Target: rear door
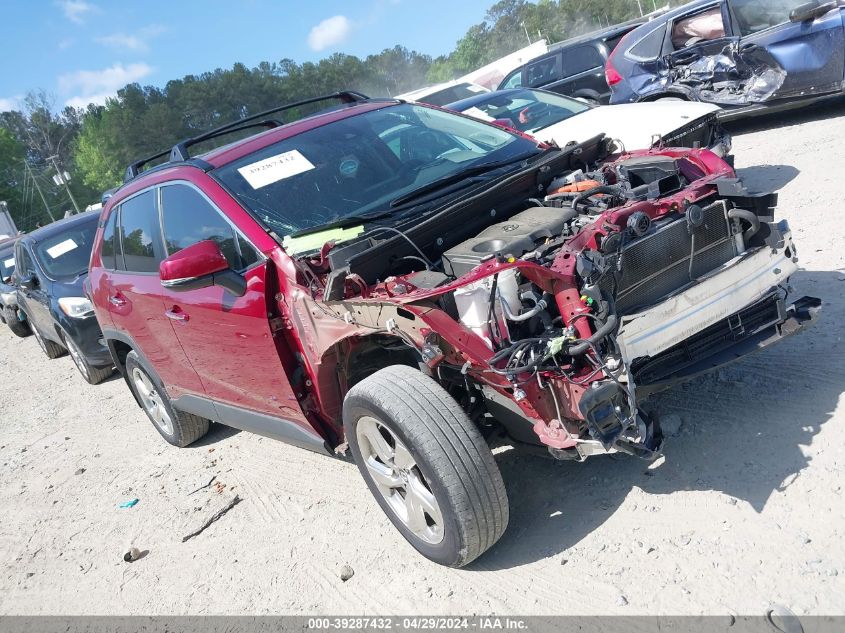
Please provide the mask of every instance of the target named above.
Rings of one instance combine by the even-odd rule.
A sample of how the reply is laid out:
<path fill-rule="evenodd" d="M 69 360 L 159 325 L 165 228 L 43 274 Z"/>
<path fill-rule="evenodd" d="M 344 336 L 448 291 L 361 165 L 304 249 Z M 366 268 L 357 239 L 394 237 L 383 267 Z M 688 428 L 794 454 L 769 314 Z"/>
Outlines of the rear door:
<path fill-rule="evenodd" d="M 685 15 L 679 16 L 669 23 L 665 46 L 666 56 L 669 66 L 674 68 L 686 66 L 703 58 L 719 56 L 730 46 L 737 43 L 739 38 L 731 32 L 728 6 L 723 2 L 714 2 Z"/>
<path fill-rule="evenodd" d="M 842 89 L 845 72 L 845 35 L 843 31 L 842 9 L 833 9 L 815 20 L 795 23 L 790 21 L 790 12 L 799 6 L 806 4 L 808 0 L 727 0 L 730 7 L 735 32 L 740 35 L 740 46 L 744 49 L 757 46 L 766 49 L 787 74 L 783 84 L 773 98 L 782 98 L 834 92 Z"/>
<path fill-rule="evenodd" d="M 546 89 L 569 96 L 589 98 L 603 103 L 607 102 L 610 92 L 604 76 L 604 66 L 606 57 L 602 55 L 596 43 L 587 43 L 564 50 L 562 54 L 562 79 L 548 85 Z"/>
<path fill-rule="evenodd" d="M 263 256 L 228 220 L 211 199 L 191 183 L 179 181 L 161 187 L 161 213 L 164 239 L 168 256 L 199 241 L 212 240 L 220 246 L 232 269 L 243 275 L 247 283 L 246 295 L 239 297 L 218 286 L 186 291 L 163 290 L 166 314 L 170 317 L 181 345 L 200 377 L 207 395 L 217 402 L 291 421 L 313 435 L 313 429 L 303 414 L 281 362 L 277 340 L 270 326 L 268 315 L 274 281 L 268 278 L 274 271 Z"/>
<path fill-rule="evenodd" d="M 159 263 L 163 259 L 164 247 L 162 243 L 157 204 L 157 189 L 152 187 L 125 200 L 112 214 L 117 213 L 113 261 L 108 255 L 111 251 L 106 249 L 103 278 L 95 285 L 94 292 L 105 292 L 108 310 L 114 329 L 129 337 L 162 380 L 169 394 L 174 398 L 187 393 L 203 394 L 202 384 L 183 352 L 170 320 L 165 313 L 165 307 L 159 275 Z M 115 269 L 109 270 L 106 262 Z"/>

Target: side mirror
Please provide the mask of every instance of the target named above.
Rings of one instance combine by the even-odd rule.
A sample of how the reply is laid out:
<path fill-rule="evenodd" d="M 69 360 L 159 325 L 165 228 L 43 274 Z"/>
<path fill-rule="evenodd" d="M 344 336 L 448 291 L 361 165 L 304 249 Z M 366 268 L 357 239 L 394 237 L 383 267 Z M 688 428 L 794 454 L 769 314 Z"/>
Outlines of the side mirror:
<path fill-rule="evenodd" d="M 815 20 L 816 18 L 820 17 L 836 7 L 836 2 L 821 2 L 818 0 L 814 0 L 801 5 L 791 11 L 789 18 L 791 22 L 796 23 Z"/>
<path fill-rule="evenodd" d="M 217 244 L 209 239 L 192 245 L 175 253 L 160 263 L 160 280 L 164 287 L 177 292 L 194 290 L 217 285 L 227 289 L 236 296 L 243 296 L 246 292 L 246 281 L 242 276 L 231 270 L 225 257 Z"/>
<path fill-rule="evenodd" d="M 31 274 L 25 277 L 21 277 L 18 282 L 19 287 L 24 290 L 33 290 L 39 286 L 39 279 L 35 274 Z"/>

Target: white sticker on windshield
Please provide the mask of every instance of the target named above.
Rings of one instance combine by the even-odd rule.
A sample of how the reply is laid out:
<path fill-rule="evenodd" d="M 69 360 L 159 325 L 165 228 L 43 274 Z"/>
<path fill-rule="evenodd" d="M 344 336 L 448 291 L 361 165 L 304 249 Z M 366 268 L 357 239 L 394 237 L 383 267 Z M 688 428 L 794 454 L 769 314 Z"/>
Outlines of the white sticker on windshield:
<path fill-rule="evenodd" d="M 473 117 L 481 120 L 490 122 L 494 121 L 494 118 L 479 108 L 475 107 L 471 107 L 464 111 L 463 113 Z"/>
<path fill-rule="evenodd" d="M 10 258 L 3 261 L 3 266 L 6 268 L 11 268 L 15 266 L 15 262 L 14 258 Z"/>
<path fill-rule="evenodd" d="M 265 186 L 313 169 L 314 165 L 297 150 L 291 150 L 245 166 L 237 170 L 255 190 Z"/>
<path fill-rule="evenodd" d="M 471 84 L 467 84 L 466 89 L 472 92 L 477 93 L 487 92 L 487 90 L 483 87 L 477 85 Z"/>
<path fill-rule="evenodd" d="M 51 258 L 55 259 L 77 248 L 79 246 L 71 239 L 68 239 L 53 246 L 46 251 Z"/>

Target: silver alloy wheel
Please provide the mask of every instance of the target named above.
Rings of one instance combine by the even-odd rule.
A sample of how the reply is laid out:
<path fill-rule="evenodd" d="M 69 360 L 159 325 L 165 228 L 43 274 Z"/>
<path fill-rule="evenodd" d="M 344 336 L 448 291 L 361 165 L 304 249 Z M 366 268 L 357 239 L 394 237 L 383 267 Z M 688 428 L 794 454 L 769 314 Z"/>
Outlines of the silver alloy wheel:
<path fill-rule="evenodd" d="M 394 514 L 402 521 L 414 535 L 427 543 L 434 544 L 441 542 L 444 536 L 444 521 L 438 502 L 415 460 L 408 449 L 388 426 L 372 417 L 366 416 L 358 420 L 356 431 L 359 446 L 367 471 Z"/>
<path fill-rule="evenodd" d="M 65 347 L 66 347 L 75 365 L 86 379 L 86 380 L 90 379 L 88 367 L 80 351 L 70 336 L 64 336 Z"/>
<path fill-rule="evenodd" d="M 146 373 L 136 366 L 132 371 L 132 379 L 142 403 L 143 407 L 156 425 L 168 435 L 172 436 L 174 432 L 172 420 L 165 407 L 158 391 Z"/>

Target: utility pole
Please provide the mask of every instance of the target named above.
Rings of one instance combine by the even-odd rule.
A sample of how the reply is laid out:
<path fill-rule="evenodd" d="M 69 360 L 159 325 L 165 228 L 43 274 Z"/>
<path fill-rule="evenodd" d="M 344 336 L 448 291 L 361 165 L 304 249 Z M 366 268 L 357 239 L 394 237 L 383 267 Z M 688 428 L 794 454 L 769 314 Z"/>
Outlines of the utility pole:
<path fill-rule="evenodd" d="M 59 168 L 56 160 L 58 156 L 54 155 L 46 159 L 51 161 L 57 173 L 59 179 L 64 186 L 71 201 L 75 210 L 76 214 L 79 214 L 80 212 L 79 208 L 72 194 L 68 184 L 68 178 L 64 174 Z"/>
<path fill-rule="evenodd" d="M 33 174 L 30 167 L 24 158 L 24 165 L 44 205 L 46 211 L 51 220 L 51 221 L 55 222 L 55 218 L 52 213 L 44 195 Z"/>
<path fill-rule="evenodd" d="M 640 0 L 637 0 L 638 7 L 641 15 L 641 18 L 644 14 L 643 9 Z"/>
<path fill-rule="evenodd" d="M 524 21 L 522 21 L 521 24 L 523 26 L 526 36 L 529 46 L 532 43 L 528 32 L 527 27 Z"/>

